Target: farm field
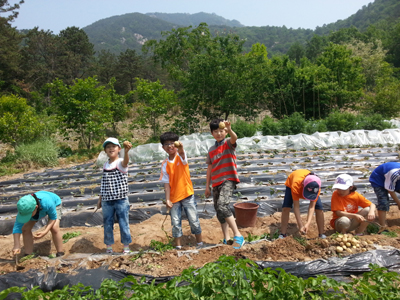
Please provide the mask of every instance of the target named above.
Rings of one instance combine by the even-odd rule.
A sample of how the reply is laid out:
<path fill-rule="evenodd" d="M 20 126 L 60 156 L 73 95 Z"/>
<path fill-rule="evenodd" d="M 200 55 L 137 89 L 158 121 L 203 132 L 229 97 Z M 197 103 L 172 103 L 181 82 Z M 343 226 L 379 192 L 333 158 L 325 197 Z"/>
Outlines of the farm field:
<path fill-rule="evenodd" d="M 65 243 L 65 256 L 61 258 L 49 258 L 50 253 L 55 253 L 50 234 L 35 243 L 34 250 L 39 256 L 19 263 L 17 272 L 26 272 L 33 269 L 44 272 L 52 266 L 58 273 L 73 274 L 78 268 L 95 269 L 106 266 L 111 270 L 123 270 L 130 273 L 151 275 L 157 277 L 178 275 L 190 266 L 198 268 L 215 261 L 223 254 L 263 262 L 304 262 L 335 257 L 346 257 L 350 255 L 376 249 L 400 249 L 400 213 L 397 206 L 392 206 L 388 215 L 389 235 L 375 234 L 359 237 L 360 243 L 365 242 L 367 246 L 338 254 L 335 249 L 339 244 L 329 237 L 325 241 L 318 238 L 315 223 L 306 237 L 298 233 L 294 213 L 290 217 L 288 232 L 290 236 L 282 240 L 264 240 L 257 243 L 247 243 L 239 251 L 221 243 L 222 237 L 211 200 L 203 198 L 206 170 L 203 156 L 188 159 L 197 200 L 204 241 L 208 247 L 201 249 L 194 248 L 194 236 L 190 235 L 188 223 L 184 220 L 183 251 L 171 250 L 161 253 L 150 248 L 151 240 L 167 243 L 167 237 L 161 226 L 166 217 L 165 226 L 166 234 L 171 234 L 170 218 L 165 216 L 165 208 L 162 204 L 164 193 L 158 181 L 160 162 L 130 164 L 129 180 L 131 209 L 130 214 L 130 225 L 133 242 L 130 246 L 133 255 L 105 255 L 101 211 L 94 213 L 101 174 L 101 170 L 93 162 L 64 169 L 51 169 L 33 173 L 0 182 L 1 193 L 0 220 L 1 227 L 0 274 L 15 272 L 16 268 L 11 252 L 13 245 L 11 232 L 16 212 L 16 202 L 22 195 L 39 190 L 48 190 L 59 194 L 63 201 L 63 217 L 61 225 L 63 234 L 79 233 Z M 315 171 L 322 179 L 321 197 L 325 210 L 325 229 L 328 236 L 334 233 L 328 224 L 331 218 L 330 201 L 334 179 L 340 172 L 352 175 L 359 192 L 372 201 L 376 199 L 368 181 L 369 173 L 383 162 L 398 160 L 398 145 L 374 145 L 366 148 L 347 148 L 304 150 L 270 150 L 238 153 L 238 166 L 241 182 L 236 191 L 232 203 L 246 201 L 259 203 L 256 227 L 241 228 L 242 235 L 254 240 L 267 233 L 271 239 L 280 229 L 280 212 L 284 191 L 284 183 L 288 174 L 294 169 L 305 168 Z M 122 252 L 118 224 L 114 226 L 115 241 L 114 252 Z M 308 205 L 303 203 L 301 211 L 304 219 Z"/>

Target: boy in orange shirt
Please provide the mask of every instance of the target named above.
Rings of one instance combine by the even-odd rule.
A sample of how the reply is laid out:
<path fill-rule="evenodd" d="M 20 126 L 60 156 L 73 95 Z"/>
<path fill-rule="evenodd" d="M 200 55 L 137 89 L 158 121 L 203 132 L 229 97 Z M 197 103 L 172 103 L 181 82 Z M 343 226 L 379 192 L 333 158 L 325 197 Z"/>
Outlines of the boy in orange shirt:
<path fill-rule="evenodd" d="M 369 223 L 375 219 L 375 204 L 372 203 L 359 193 L 354 190 L 358 189 L 353 185 L 353 178 L 347 174 L 342 174 L 337 177 L 335 183 L 332 188 L 337 190 L 332 194 L 331 203 L 331 209 L 333 213 L 333 217 L 330 224 L 338 233 L 346 233 L 355 230 L 356 235 L 362 235 Z M 358 212 L 358 207 L 364 208 Z"/>
<path fill-rule="evenodd" d="M 190 225 L 192 234 L 195 234 L 198 248 L 203 246 L 200 223 L 197 212 L 197 204 L 195 200 L 193 186 L 190 177 L 189 167 L 187 161 L 187 157 L 183 147 L 182 143 L 178 141 L 179 138 L 177 134 L 170 132 L 166 132 L 159 137 L 163 148 L 169 156 L 162 164 L 160 180 L 164 185 L 167 209 L 171 209 L 171 216 L 172 234 L 175 239 L 176 248 L 181 250 L 182 224 L 182 209 L 184 209 Z M 175 146 L 175 142 L 177 142 L 177 146 Z"/>

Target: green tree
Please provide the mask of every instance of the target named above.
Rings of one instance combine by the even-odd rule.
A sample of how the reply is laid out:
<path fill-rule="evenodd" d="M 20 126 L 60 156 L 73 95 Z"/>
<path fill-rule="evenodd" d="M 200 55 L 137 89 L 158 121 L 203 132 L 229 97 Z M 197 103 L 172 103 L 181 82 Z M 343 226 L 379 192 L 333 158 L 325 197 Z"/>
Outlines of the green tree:
<path fill-rule="evenodd" d="M 28 92 L 33 91 L 39 91 L 44 85 L 53 81 L 58 77 L 63 78 L 63 74 L 60 73 L 60 58 L 62 55 L 61 46 L 59 37 L 55 35 L 50 31 L 39 30 L 36 26 L 34 29 L 28 31 L 24 39 L 24 43 L 21 52 L 23 58 L 21 66 L 24 71 L 23 75 L 24 81 L 27 86 L 26 89 Z"/>
<path fill-rule="evenodd" d="M 153 137 L 156 137 L 160 133 L 159 119 L 162 117 L 167 118 L 167 115 L 172 115 L 172 109 L 176 104 L 176 94 L 171 90 L 166 90 L 162 84 L 158 81 L 152 82 L 142 79 L 137 78 L 137 88 L 135 92 L 137 96 L 139 103 L 137 110 L 137 116 L 134 121 L 133 127 L 146 128 L 151 128 L 152 130 Z"/>
<path fill-rule="evenodd" d="M 19 44 L 22 39 L 22 35 L 20 35 L 16 29 L 11 26 L 11 22 L 17 17 L 20 6 L 25 1 L 19 1 L 13 5 L 9 4 L 7 0 L 0 0 L 0 14 L 4 15 L 6 16 L 0 16 L 0 91 L 11 91 L 15 90 L 16 80 L 20 72 L 19 65 L 20 61 Z"/>
<path fill-rule="evenodd" d="M 298 66 L 300 63 L 301 57 L 302 59 L 305 55 L 305 48 L 301 43 L 297 42 L 293 44 L 292 44 L 289 49 L 287 53 L 286 53 L 290 59 L 295 61 Z"/>
<path fill-rule="evenodd" d="M 97 56 L 94 68 L 95 68 L 95 73 L 97 74 L 99 82 L 105 84 L 109 82 L 110 82 L 111 78 L 115 77 L 117 72 L 117 59 L 116 55 L 112 53 L 108 50 L 101 50 Z"/>
<path fill-rule="evenodd" d="M 117 71 L 115 76 L 117 80 L 116 83 L 116 88 L 117 92 L 121 94 L 125 94 L 135 89 L 136 79 L 138 77 L 140 77 L 142 66 L 142 62 L 141 57 L 137 54 L 135 50 L 128 49 L 119 55 L 117 59 L 116 68 Z"/>
<path fill-rule="evenodd" d="M 0 140 L 4 143 L 8 143 L 15 147 L 16 145 L 27 142 L 30 142 L 43 135 L 45 127 L 46 126 L 36 114 L 34 109 L 28 105 L 26 99 L 11 95 L 7 96 L 5 95 L 0 97 Z"/>
<path fill-rule="evenodd" d="M 91 66 L 94 54 L 93 45 L 89 41 L 88 37 L 84 30 L 77 27 L 68 27 L 59 33 L 59 37 L 61 41 L 62 49 L 62 56 L 60 60 L 60 72 L 64 81 L 70 85 L 75 79 L 84 77 Z"/>
<path fill-rule="evenodd" d="M 49 86 L 53 93 L 52 97 L 58 120 L 60 121 L 60 129 L 66 139 L 69 139 L 71 130 L 79 136 L 75 139 L 79 139 L 86 148 L 90 149 L 94 141 L 101 139 L 105 133 L 104 123 L 112 122 L 113 113 L 111 109 L 113 104 L 111 98 L 110 92 L 106 90 L 104 86 L 98 86 L 98 80 L 94 77 L 89 77 L 85 79 L 76 79 L 72 85 L 67 85 L 58 79 L 54 81 Z"/>
<path fill-rule="evenodd" d="M 364 87 L 365 81 L 361 64 L 361 58 L 353 56 L 351 50 L 347 49 L 346 46 L 330 43 L 323 53 L 317 58 L 318 72 L 318 82 L 317 87 L 321 100 L 321 105 L 328 107 L 328 111 L 324 109 L 325 113 L 321 114 L 323 118 L 326 114 L 334 109 L 344 109 L 352 107 L 358 104 L 363 94 L 362 88 Z"/>

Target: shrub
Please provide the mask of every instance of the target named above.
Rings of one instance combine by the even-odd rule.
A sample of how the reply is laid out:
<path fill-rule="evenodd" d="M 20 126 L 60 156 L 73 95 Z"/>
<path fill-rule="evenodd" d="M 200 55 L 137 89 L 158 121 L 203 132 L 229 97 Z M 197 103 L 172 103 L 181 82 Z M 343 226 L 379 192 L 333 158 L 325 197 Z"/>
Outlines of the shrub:
<path fill-rule="evenodd" d="M 325 120 L 311 120 L 307 122 L 304 130 L 306 134 L 312 134 L 316 132 L 326 132 L 327 130 L 327 128 Z"/>
<path fill-rule="evenodd" d="M 55 142 L 50 139 L 41 139 L 29 144 L 22 144 L 16 147 L 15 152 L 15 158 L 16 162 L 17 162 L 29 165 L 34 165 L 43 167 L 47 167 L 56 166 L 58 163 L 58 156 L 59 150 Z"/>
<path fill-rule="evenodd" d="M 275 121 L 274 120 L 274 119 L 268 116 L 267 116 L 262 120 L 261 125 L 261 130 L 263 135 L 278 135 L 279 133 L 279 123 Z"/>
<path fill-rule="evenodd" d="M 328 131 L 344 131 L 346 132 L 351 130 L 358 129 L 357 124 L 357 117 L 351 113 L 347 112 L 333 111 L 334 112 L 330 113 L 326 119 L 326 126 Z"/>
<path fill-rule="evenodd" d="M 41 135 L 46 126 L 36 114 L 33 108 L 28 105 L 26 99 L 11 95 L 9 96 L 0 96 L 0 140 L 4 143 L 8 143 L 15 147 L 17 144 L 30 142 Z"/>
<path fill-rule="evenodd" d="M 257 125 L 254 123 L 250 123 L 245 121 L 239 120 L 238 120 L 233 124 L 232 125 L 232 130 L 237 134 L 238 138 L 249 137 L 251 137 L 255 135 L 257 130 Z"/>
<path fill-rule="evenodd" d="M 358 119 L 359 124 L 358 125 L 359 129 L 370 130 L 382 130 L 393 127 L 390 122 L 384 120 L 384 118 L 379 114 L 375 114 L 368 116 L 364 116 L 360 115 Z"/>

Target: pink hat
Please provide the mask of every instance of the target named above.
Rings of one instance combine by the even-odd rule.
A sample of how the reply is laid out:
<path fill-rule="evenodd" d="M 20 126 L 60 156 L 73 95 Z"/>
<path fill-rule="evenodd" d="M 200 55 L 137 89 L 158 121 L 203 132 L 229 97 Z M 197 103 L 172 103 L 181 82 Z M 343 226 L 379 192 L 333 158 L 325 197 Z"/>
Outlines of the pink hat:
<path fill-rule="evenodd" d="M 303 192 L 303 197 L 307 200 L 313 201 L 317 200 L 321 186 L 321 181 L 319 177 L 315 175 L 310 175 L 306 176 L 303 182 L 303 187 L 304 185 Z"/>

